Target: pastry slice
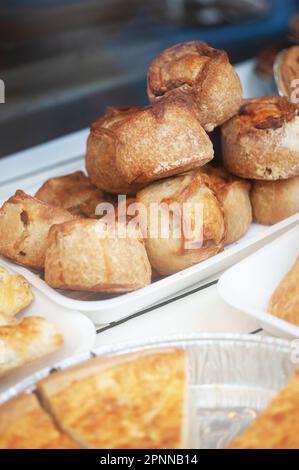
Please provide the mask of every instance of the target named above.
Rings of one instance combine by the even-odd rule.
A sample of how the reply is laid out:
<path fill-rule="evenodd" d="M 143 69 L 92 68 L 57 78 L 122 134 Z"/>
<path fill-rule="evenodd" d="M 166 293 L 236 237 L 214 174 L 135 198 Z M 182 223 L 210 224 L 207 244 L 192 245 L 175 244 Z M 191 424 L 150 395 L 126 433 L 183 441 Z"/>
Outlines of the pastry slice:
<path fill-rule="evenodd" d="M 57 428 L 51 418 L 40 405 L 35 395 L 23 393 L 0 407 L 0 449 L 73 449 L 78 448 L 77 444 Z"/>
<path fill-rule="evenodd" d="M 53 374 L 37 384 L 37 390 L 42 402 L 62 430 L 68 434 L 81 446 L 89 448 L 120 449 L 163 449 L 182 448 L 184 444 L 183 425 L 186 382 L 186 353 L 181 350 L 162 350 L 153 352 L 146 352 L 111 358 L 98 358 L 81 365 Z"/>
<path fill-rule="evenodd" d="M 33 295 L 30 289 L 30 285 L 24 277 L 20 275 L 11 274 L 4 268 L 0 265 L 0 325 L 8 323 L 13 319 L 15 315 L 28 306 L 33 301 Z"/>
<path fill-rule="evenodd" d="M 0 327 L 0 346 L 1 350 L 0 363 L 0 376 L 12 369 L 14 369 L 32 361 L 47 355 L 57 350 L 63 343 L 63 337 L 55 325 L 51 324 L 45 319 L 41 317 L 26 317 L 19 322 L 6 325 Z"/>
<path fill-rule="evenodd" d="M 287 273 L 282 281 L 271 297 L 268 307 L 268 311 L 274 315 L 284 320 L 299 326 L 299 256 L 291 270 Z"/>
<path fill-rule="evenodd" d="M 299 370 L 297 370 L 294 377 L 289 384 L 272 402 L 268 407 L 241 436 L 234 440 L 230 447 L 233 449 L 299 449 Z"/>

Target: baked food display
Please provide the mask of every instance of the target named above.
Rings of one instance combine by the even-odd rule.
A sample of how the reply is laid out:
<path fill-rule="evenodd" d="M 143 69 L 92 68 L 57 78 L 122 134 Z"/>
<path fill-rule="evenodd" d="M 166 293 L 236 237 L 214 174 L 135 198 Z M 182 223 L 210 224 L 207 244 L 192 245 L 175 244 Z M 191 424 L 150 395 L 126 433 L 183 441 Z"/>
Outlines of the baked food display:
<path fill-rule="evenodd" d="M 37 392 L 43 405 L 53 417 L 61 429 L 82 447 L 108 449 L 169 449 L 182 448 L 184 444 L 184 423 L 185 413 L 187 356 L 184 350 L 162 350 L 158 351 L 148 351 L 109 358 L 97 358 L 69 369 L 51 375 L 37 384 Z"/>
<path fill-rule="evenodd" d="M 297 108 L 284 97 L 272 96 L 274 97 L 264 97 L 245 100 L 237 115 L 222 126 L 222 144 L 224 165 L 228 171 L 240 177 L 260 180 L 273 180 L 290 178 L 299 174 L 299 148 L 296 143 L 299 137 L 299 121 Z"/>
<path fill-rule="evenodd" d="M 86 168 L 91 180 L 95 186 L 107 192 L 119 194 L 135 194 L 141 185 L 127 182 L 117 168 L 116 159 L 117 153 L 116 143 L 118 138 L 117 131 L 118 125 L 132 116 L 139 112 L 141 108 L 135 107 L 120 108 L 114 107 L 108 107 L 104 116 L 96 121 L 91 126 L 90 133 L 87 141 L 86 160 Z"/>
<path fill-rule="evenodd" d="M 49 234 L 45 265 L 45 280 L 51 286 L 57 288 L 95 292 L 122 293 L 131 291 L 145 286 L 151 282 L 151 269 L 143 242 L 139 234 L 125 225 L 118 224 L 114 227 L 96 220 L 88 219 L 81 219 L 53 226 Z M 122 229 L 124 236 L 120 234 Z"/>
<path fill-rule="evenodd" d="M 147 209 L 140 217 L 146 217 L 146 232 L 145 243 L 151 265 L 161 274 L 166 275 L 174 273 L 191 266 L 223 250 L 226 233 L 226 229 L 222 205 L 209 185 L 209 177 L 199 170 L 181 176 L 173 177 L 163 181 L 154 183 L 137 193 L 137 200 L 143 204 Z M 191 228 L 190 233 L 185 233 L 186 223 Z M 154 205 L 156 209 L 156 218 L 150 207 Z M 164 229 L 169 229 L 168 233 L 164 234 Z M 198 210 L 196 215 L 196 206 Z"/>
<path fill-rule="evenodd" d="M 298 257 L 293 267 L 285 276 L 273 294 L 269 302 L 268 311 L 272 314 L 282 319 L 298 326 L 299 326 L 299 257 Z"/>
<path fill-rule="evenodd" d="M 299 101 L 298 92 L 298 86 L 296 80 L 298 80 L 299 74 L 299 46 L 292 46 L 286 50 L 281 53 L 277 58 L 275 67 L 276 69 L 276 78 L 277 84 L 279 88 L 280 93 L 287 97 L 290 101 L 294 102 L 294 98 L 297 98 L 297 105 Z"/>
<path fill-rule="evenodd" d="M 9 273 L 6 269 L 0 266 L 0 325 L 10 323 L 18 313 L 30 305 L 33 300 L 33 296 L 28 282 L 23 276 Z"/>
<path fill-rule="evenodd" d="M 299 426 L 299 370 L 297 370 L 290 383 L 279 393 L 265 410 L 257 418 L 249 428 L 232 442 L 230 446 L 231 449 L 299 449 L 299 436 L 298 432 Z"/>
<path fill-rule="evenodd" d="M 35 197 L 51 205 L 61 207 L 70 211 L 71 213 L 88 217 L 93 217 L 95 214 L 95 210 L 97 205 L 105 200 L 103 192 L 91 183 L 91 180 L 81 171 L 77 171 L 70 174 L 49 179 L 41 187 L 36 193 Z"/>
<path fill-rule="evenodd" d="M 222 124 L 237 113 L 242 99 L 242 88 L 240 80 L 230 63 L 225 51 L 215 49 L 200 41 L 191 41 L 182 44 L 178 44 L 163 51 L 152 63 L 148 72 L 148 95 L 151 102 L 155 102 L 166 96 L 176 96 L 180 95 L 191 100 L 195 103 L 199 121 L 208 133 L 216 127 Z"/>
<path fill-rule="evenodd" d="M 47 412 L 42 408 L 38 400 L 34 394 L 23 393 L 0 407 L 0 449 L 74 449 L 78 448 L 77 444 L 69 437 L 58 429 L 54 422 Z"/>
<path fill-rule="evenodd" d="M 252 185 L 251 200 L 253 211 L 254 221 L 260 224 L 271 225 L 279 222 L 299 212 L 299 175 L 285 180 L 273 181 L 254 181 Z"/>
<path fill-rule="evenodd" d="M 26 317 L 17 322 L 0 326 L 0 341 L 3 346 L 3 356 L 0 365 L 0 376 L 15 368 L 20 367 L 35 360 L 45 356 L 59 349 L 63 343 L 63 337 L 56 326 L 42 317 L 31 316 L 33 317 Z"/>
<path fill-rule="evenodd" d="M 208 185 L 215 193 L 218 198 L 221 202 L 223 208 L 226 225 L 226 233 L 224 243 L 227 245 L 236 242 L 246 234 L 250 227 L 252 222 L 252 210 L 250 196 L 251 183 L 247 180 L 237 178 L 229 174 L 223 167 L 214 167 L 210 165 L 207 165 L 201 169 L 209 176 Z"/>
<path fill-rule="evenodd" d="M 8 199 L 0 209 L 0 255 L 1 255 L 19 264 L 26 266 L 40 269 L 44 267 L 47 238 L 50 227 L 54 224 L 58 224 L 66 221 L 74 219 L 74 216 L 63 208 L 55 207 L 28 195 L 19 189 L 15 195 Z"/>

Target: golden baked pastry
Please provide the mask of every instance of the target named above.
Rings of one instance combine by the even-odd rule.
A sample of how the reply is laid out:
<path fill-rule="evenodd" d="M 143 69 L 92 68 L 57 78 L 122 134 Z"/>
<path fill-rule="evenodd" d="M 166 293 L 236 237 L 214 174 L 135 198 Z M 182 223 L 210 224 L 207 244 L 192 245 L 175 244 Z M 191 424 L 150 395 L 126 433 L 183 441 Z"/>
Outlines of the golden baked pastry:
<path fill-rule="evenodd" d="M 60 223 L 74 219 L 74 216 L 67 211 L 61 208 L 51 206 L 46 203 L 28 195 L 22 191 L 18 190 L 15 195 L 8 199 L 0 209 L 0 254 L 19 264 L 36 268 L 43 268 L 47 241 L 48 232 L 51 225 Z"/>
<path fill-rule="evenodd" d="M 86 168 L 91 180 L 93 184 L 105 191 L 118 194 L 135 194 L 141 187 L 141 185 L 128 183 L 118 169 L 116 165 L 116 152 L 117 130 L 117 126 L 122 122 L 139 112 L 141 108 L 135 107 L 123 108 L 107 107 L 106 114 L 91 125 L 90 133 L 87 141 L 86 162 Z"/>
<path fill-rule="evenodd" d="M 35 395 L 23 393 L 12 399 L 0 407 L 0 449 L 74 449 L 78 448 L 77 444 L 57 428 L 52 419 L 40 405 Z"/>
<path fill-rule="evenodd" d="M 52 205 L 64 208 L 68 210 L 72 213 L 89 217 L 94 217 L 96 206 L 100 203 L 104 201 L 104 196 L 102 191 L 93 185 L 88 177 L 81 171 L 76 171 L 74 173 L 58 177 L 52 178 L 46 181 L 36 193 L 35 197 Z"/>
<path fill-rule="evenodd" d="M 279 90 L 280 93 L 285 96 L 291 101 L 298 105 L 299 98 L 298 93 L 299 64 L 299 46 L 292 46 L 285 51 L 281 53 L 277 59 L 276 66 L 276 78 Z M 297 101 L 297 103 L 294 102 L 294 97 Z"/>
<path fill-rule="evenodd" d="M 293 378 L 286 388 L 279 393 L 265 410 L 257 418 L 249 428 L 232 442 L 230 446 L 231 449 L 299 449 L 299 435 L 298 431 L 299 427 L 299 371 L 297 370 Z"/>
<path fill-rule="evenodd" d="M 100 221 L 89 219 L 82 219 L 67 223 L 53 226 L 49 233 L 45 267 L 45 280 L 51 287 L 96 292 L 120 293 L 127 292 L 146 286 L 151 281 L 151 269 L 143 242 L 137 235 L 124 224 L 120 227 L 117 223 L 116 230 Z M 122 229 L 127 230 L 125 236 L 119 236 L 117 231 Z"/>
<path fill-rule="evenodd" d="M 209 176 L 209 186 L 215 193 L 222 204 L 226 223 L 226 235 L 224 241 L 225 245 L 238 241 L 250 228 L 252 221 L 252 209 L 249 195 L 251 186 L 250 182 L 246 180 L 237 178 L 231 175 L 223 168 L 207 165 L 201 169 Z"/>
<path fill-rule="evenodd" d="M 184 444 L 184 431 L 183 427 L 186 389 L 186 378 L 187 356 L 184 350 L 144 351 L 134 355 L 130 354 L 112 358 L 96 358 L 84 364 L 51 375 L 37 384 L 37 390 L 42 402 L 52 415 L 60 428 L 82 447 L 106 449 L 163 449 L 182 448 Z"/>
<path fill-rule="evenodd" d="M 271 225 L 279 222 L 299 212 L 299 175 L 285 180 L 273 181 L 254 181 L 253 184 L 251 194 L 251 200 L 255 222 L 267 225 Z"/>
<path fill-rule="evenodd" d="M 55 351 L 61 347 L 63 343 L 63 337 L 56 326 L 50 323 L 45 319 L 41 317 L 26 317 L 16 323 L 8 324 L 0 327 L 0 343 L 2 344 L 4 356 L 0 362 L 0 376 L 8 371 L 24 365 L 37 359 L 45 356 Z"/>
<path fill-rule="evenodd" d="M 214 154 L 212 144 L 208 136 L 198 121 L 192 101 L 188 102 L 180 97 L 171 97 L 159 100 L 151 106 L 137 110 L 124 119 L 117 123 L 113 129 L 113 133 L 115 141 L 115 159 L 117 168 L 120 173 L 129 184 L 136 183 L 146 183 L 190 170 L 203 165 L 212 159 Z"/>
<path fill-rule="evenodd" d="M 4 268 L 0 265 L 0 325 L 8 323 L 14 318 L 16 314 L 27 307 L 33 301 L 33 295 L 31 291 L 30 286 L 26 279 L 22 275 L 11 274 Z"/>
<path fill-rule="evenodd" d="M 285 179 L 299 174 L 299 120 L 297 108 L 284 97 L 276 96 L 272 97 L 262 97 L 245 100 L 237 115 L 222 126 L 222 144 L 224 164 L 228 171 L 240 177 L 262 180 L 270 180 Z"/>
<path fill-rule="evenodd" d="M 151 102 L 158 101 L 161 97 L 177 94 L 190 98 L 195 104 L 199 121 L 208 132 L 212 131 L 215 127 L 223 123 L 237 113 L 242 99 L 242 88 L 240 80 L 230 63 L 225 51 L 215 49 L 200 41 L 191 41 L 170 47 L 162 52 L 152 63 L 148 72 L 148 95 Z"/>
<path fill-rule="evenodd" d="M 137 195 L 137 200 L 146 207 L 147 211 L 141 214 L 141 219 L 145 217 L 146 232 L 145 243 L 150 262 L 155 269 L 161 274 L 166 275 L 174 273 L 198 263 L 223 250 L 226 229 L 222 205 L 209 185 L 210 181 L 208 176 L 199 170 L 155 183 L 140 191 Z M 202 212 L 198 214 L 201 232 L 196 227 L 196 207 L 202 208 Z M 157 216 L 151 213 L 151 207 L 155 203 Z M 189 235 L 186 229 L 186 224 L 191 228 Z M 168 234 L 163 231 L 169 228 Z"/>
<path fill-rule="evenodd" d="M 269 302 L 268 311 L 272 314 L 284 320 L 299 326 L 299 256 L 291 270 L 287 273 L 273 294 Z"/>

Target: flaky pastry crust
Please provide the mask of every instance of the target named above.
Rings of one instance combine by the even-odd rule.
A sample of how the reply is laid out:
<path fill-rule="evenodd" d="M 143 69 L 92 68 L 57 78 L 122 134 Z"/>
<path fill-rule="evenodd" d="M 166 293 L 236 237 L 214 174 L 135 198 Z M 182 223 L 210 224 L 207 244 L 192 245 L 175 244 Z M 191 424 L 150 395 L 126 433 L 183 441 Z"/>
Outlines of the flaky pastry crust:
<path fill-rule="evenodd" d="M 104 196 L 103 192 L 92 184 L 90 179 L 81 171 L 76 171 L 76 172 L 47 180 L 36 193 L 35 197 L 46 202 L 51 205 L 61 207 L 70 211 L 71 213 L 88 217 L 94 217 L 96 206 L 100 203 L 104 201 Z"/>
<path fill-rule="evenodd" d="M 118 124 L 139 112 L 140 108 L 136 107 L 121 108 L 111 107 L 107 107 L 106 113 L 103 117 L 96 121 L 91 126 L 90 133 L 87 141 L 86 162 L 86 169 L 94 185 L 103 190 L 111 193 L 122 194 L 135 194 L 141 187 L 141 185 L 128 183 L 118 169 L 116 163 L 116 149 L 117 133 L 116 129 Z"/>
<path fill-rule="evenodd" d="M 35 268 L 42 269 L 44 265 L 48 233 L 50 228 L 53 224 L 57 224 L 74 219 L 73 215 L 65 209 L 52 206 L 46 203 L 28 195 L 19 189 L 15 194 L 4 203 L 0 210 L 0 254 L 19 264 Z"/>
<path fill-rule="evenodd" d="M 148 72 L 148 95 L 151 102 L 157 101 L 165 95 L 178 94 L 191 99 L 196 105 L 198 119 L 206 130 L 210 132 L 217 126 L 223 123 L 237 113 L 242 100 L 242 88 L 240 80 L 230 63 L 225 51 L 215 49 L 200 41 L 191 41 L 170 47 L 162 52 L 152 63 Z"/>
<path fill-rule="evenodd" d="M 298 112 L 295 106 L 283 97 L 273 96 L 275 97 L 264 97 L 245 100 L 239 111 L 238 115 L 222 126 L 222 144 L 224 164 L 228 171 L 240 177 L 261 180 L 272 180 L 285 179 L 299 174 L 299 121 Z"/>
<path fill-rule="evenodd" d="M 299 257 L 298 257 L 293 267 L 285 276 L 273 294 L 269 302 L 268 311 L 274 315 L 282 319 L 298 326 L 299 326 Z"/>
<path fill-rule="evenodd" d="M 0 341 L 4 348 L 4 353 L 0 365 L 0 376 L 9 371 L 52 353 L 62 346 L 64 339 L 58 328 L 44 318 L 35 316 L 33 317 L 26 317 L 15 323 L 0 326 Z"/>
<path fill-rule="evenodd" d="M 215 193 L 222 204 L 226 223 L 226 228 L 225 245 L 233 243 L 237 241 L 244 236 L 251 226 L 252 220 L 252 208 L 250 198 L 250 192 L 251 184 L 249 181 L 232 176 L 223 168 L 206 165 L 202 170 L 204 172 L 209 176 L 209 186 Z"/>
<path fill-rule="evenodd" d="M 35 395 L 23 393 L 9 401 L 0 407 L 0 449 L 75 449 L 79 446 L 56 427 L 52 419 L 40 405 Z"/>
<path fill-rule="evenodd" d="M 254 219 L 256 223 L 270 225 L 275 224 L 299 212 L 299 176 L 298 176 L 284 180 L 274 181 L 254 181 L 252 186 L 251 197 Z"/>
<path fill-rule="evenodd" d="M 127 231 L 127 235 L 123 237 L 118 235 L 118 223 L 115 232 L 108 231 L 104 233 L 105 224 L 100 221 L 89 219 L 83 219 L 67 223 L 53 226 L 49 233 L 45 267 L 45 280 L 50 286 L 57 288 L 95 292 L 120 293 L 132 291 L 145 286 L 151 282 L 151 270 L 145 248 L 142 240 Z"/>
<path fill-rule="evenodd" d="M 226 231 L 223 208 L 220 201 L 209 186 L 209 176 L 198 170 L 179 176 L 170 178 L 164 181 L 154 183 L 141 191 L 137 195 L 137 200 L 147 207 L 147 233 L 145 239 L 146 248 L 151 264 L 160 274 L 165 275 L 174 273 L 198 263 L 223 250 Z M 193 207 L 197 204 L 201 204 L 203 209 L 201 222 L 203 222 L 202 233 L 188 238 L 184 231 L 184 222 L 191 217 L 191 226 L 194 222 L 194 212 L 184 214 L 183 209 L 185 203 Z M 176 224 L 172 211 L 169 215 L 170 227 L 168 238 L 162 233 L 161 224 L 166 218 L 164 203 L 169 207 L 172 204 L 178 204 L 181 209 L 181 230 L 178 238 L 173 228 Z M 150 216 L 152 202 L 159 205 L 157 234 L 154 233 L 153 226 L 157 221 Z"/>
<path fill-rule="evenodd" d="M 119 171 L 129 183 L 146 183 L 200 167 L 211 160 L 214 155 L 212 143 L 197 119 L 193 103 L 178 96 L 169 96 L 131 115 L 127 119 L 120 122 L 115 130 L 117 136 L 116 143 L 116 164 Z"/>
<path fill-rule="evenodd" d="M 33 295 L 28 282 L 22 275 L 11 274 L 4 268 L 0 265 L 0 326 L 14 321 L 14 317 L 21 311 L 30 305 L 33 300 Z"/>
<path fill-rule="evenodd" d="M 169 349 L 157 351 L 147 351 L 108 358 L 97 358 L 75 367 L 53 374 L 37 384 L 38 393 L 43 403 L 63 430 L 82 447 L 106 449 L 165 449 L 182 448 L 184 444 L 183 426 L 186 395 L 186 378 L 187 358 L 186 351 Z"/>
<path fill-rule="evenodd" d="M 298 87 L 296 80 L 298 80 L 299 74 L 299 46 L 293 46 L 282 52 L 277 60 L 276 69 L 277 81 L 280 92 L 290 100 L 292 100 L 292 94 L 295 90 L 294 96 L 298 101 L 298 94 L 296 90 Z"/>
<path fill-rule="evenodd" d="M 257 418 L 242 435 L 236 438 L 229 447 L 232 449 L 299 449 L 299 436 L 298 432 L 299 426 L 299 415 L 298 411 L 299 405 L 299 371 L 297 370 L 289 385 L 282 390 L 274 399 L 266 409 Z"/>

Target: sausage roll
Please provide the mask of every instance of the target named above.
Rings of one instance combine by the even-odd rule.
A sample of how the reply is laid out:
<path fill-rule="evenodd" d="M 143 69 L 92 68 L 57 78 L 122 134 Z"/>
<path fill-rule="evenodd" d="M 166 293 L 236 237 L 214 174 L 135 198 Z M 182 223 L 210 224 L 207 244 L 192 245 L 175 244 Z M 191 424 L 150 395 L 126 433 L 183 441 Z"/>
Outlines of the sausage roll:
<path fill-rule="evenodd" d="M 174 273 L 198 263 L 223 250 L 226 233 L 226 227 L 222 205 L 209 185 L 209 177 L 199 170 L 181 176 L 173 177 L 163 181 L 157 182 L 140 191 L 137 195 L 138 202 L 142 203 L 146 209 L 140 216 L 145 219 L 145 243 L 151 265 L 162 275 L 166 275 Z"/>
<path fill-rule="evenodd" d="M 241 177 L 262 180 L 270 180 L 285 179 L 299 174 L 299 120 L 297 108 L 284 97 L 273 96 L 249 99 L 245 101 L 238 114 L 222 126 L 222 144 L 224 164 L 229 172 Z"/>
<path fill-rule="evenodd" d="M 299 326 L 299 256 L 291 270 L 287 273 L 273 294 L 269 302 L 268 311 L 274 315 L 284 320 Z"/>
<path fill-rule="evenodd" d="M 61 347 L 63 343 L 63 337 L 56 326 L 50 323 L 45 319 L 41 317 L 26 317 L 17 323 L 8 324 L 0 327 L 0 342 L 3 347 L 3 357 L 0 363 L 0 376 L 9 371 L 47 355 L 55 351 Z"/>
<path fill-rule="evenodd" d="M 0 449 L 75 449 L 79 447 L 72 439 L 59 430 L 50 416 L 41 406 L 38 400 L 34 394 L 23 393 L 3 404 L 0 408 Z"/>
<path fill-rule="evenodd" d="M 75 218 L 71 213 L 64 209 L 48 205 L 48 204 L 26 194 L 22 191 L 18 190 L 15 195 L 8 199 L 0 209 L 0 254 L 19 264 L 40 269 L 44 267 L 45 254 L 49 229 L 54 224 L 58 224 Z"/>
<path fill-rule="evenodd" d="M 252 186 L 251 197 L 254 219 L 256 223 L 270 225 L 275 224 L 299 212 L 299 176 L 298 176 L 284 180 L 274 181 L 254 181 Z"/>
<path fill-rule="evenodd" d="M 149 284 L 151 279 L 151 269 L 143 242 L 135 231 L 124 224 L 115 224 L 115 229 L 107 224 L 100 221 L 88 219 L 81 219 L 71 222 L 53 226 L 49 234 L 45 266 L 45 280 L 50 286 L 57 288 L 95 292 L 122 293 L 135 290 Z"/>
<path fill-rule="evenodd" d="M 184 350 L 167 349 L 158 351 L 147 351 L 110 358 L 97 358 L 69 369 L 52 374 L 37 384 L 37 391 L 42 402 L 51 413 L 61 429 L 81 446 L 87 448 L 112 449 L 171 449 L 182 448 L 186 445 L 184 431 L 184 417 L 186 399 L 187 357 Z"/>
<path fill-rule="evenodd" d="M 198 119 L 206 131 L 210 132 L 217 126 L 223 123 L 237 113 L 242 99 L 242 88 L 240 80 L 230 63 L 225 51 L 215 49 L 200 41 L 193 41 L 173 46 L 163 51 L 152 63 L 148 72 L 148 95 L 151 102 L 157 101 L 166 95 L 180 95 L 190 98 L 196 105 Z"/>
<path fill-rule="evenodd" d="M 11 322 L 17 314 L 31 304 L 33 300 L 33 295 L 31 291 L 30 286 L 26 279 L 22 275 L 11 274 L 0 265 L 0 325 Z"/>
<path fill-rule="evenodd" d="M 51 205 L 61 207 L 70 211 L 71 213 L 90 217 L 94 217 L 96 207 L 99 203 L 104 201 L 104 196 L 102 191 L 93 185 L 88 177 L 81 171 L 78 171 L 71 174 L 66 175 L 49 179 L 42 186 L 35 195 L 35 197 L 46 202 Z"/>

